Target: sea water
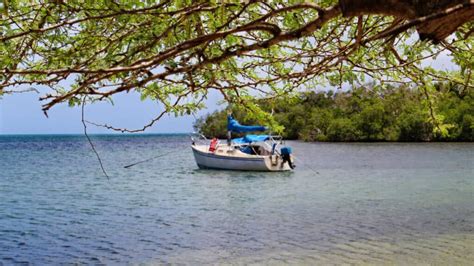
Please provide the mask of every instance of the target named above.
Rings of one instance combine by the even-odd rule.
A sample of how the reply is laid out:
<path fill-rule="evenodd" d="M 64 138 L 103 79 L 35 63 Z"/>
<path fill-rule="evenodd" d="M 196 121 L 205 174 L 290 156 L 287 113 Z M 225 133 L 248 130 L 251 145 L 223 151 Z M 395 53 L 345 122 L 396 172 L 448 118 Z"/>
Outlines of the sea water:
<path fill-rule="evenodd" d="M 34 263 L 39 265 L 69 263 L 101 264 L 162 263 L 204 264 L 211 263 L 323 264 L 334 263 L 414 264 L 425 263 L 473 265 L 474 254 L 474 143 L 352 143 L 348 144 L 288 142 L 297 158 L 295 172 L 277 173 L 199 170 L 194 161 L 188 136 L 179 135 L 137 135 L 93 136 L 92 140 L 110 177 L 103 176 L 96 157 L 84 136 L 0 136 L 0 264 Z M 125 165 L 167 153 L 167 155 L 126 169 Z"/>

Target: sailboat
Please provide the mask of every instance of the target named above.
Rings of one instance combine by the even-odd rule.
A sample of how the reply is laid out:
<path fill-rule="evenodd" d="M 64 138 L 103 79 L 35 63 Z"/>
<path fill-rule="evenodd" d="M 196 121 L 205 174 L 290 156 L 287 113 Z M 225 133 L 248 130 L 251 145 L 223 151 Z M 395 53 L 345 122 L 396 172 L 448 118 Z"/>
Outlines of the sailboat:
<path fill-rule="evenodd" d="M 216 139 L 211 140 L 209 144 L 204 144 L 198 145 L 194 139 L 191 146 L 198 168 L 205 169 L 239 170 L 244 171 L 289 171 L 295 168 L 293 161 L 292 151 L 291 147 L 283 146 L 282 138 L 278 136 L 249 134 L 239 138 L 231 138 L 232 132 L 240 133 L 249 132 L 260 132 L 268 130 L 262 126 L 246 126 L 242 125 L 230 115 L 227 117 L 228 123 L 227 127 L 228 133 L 227 143 L 221 143 Z"/>

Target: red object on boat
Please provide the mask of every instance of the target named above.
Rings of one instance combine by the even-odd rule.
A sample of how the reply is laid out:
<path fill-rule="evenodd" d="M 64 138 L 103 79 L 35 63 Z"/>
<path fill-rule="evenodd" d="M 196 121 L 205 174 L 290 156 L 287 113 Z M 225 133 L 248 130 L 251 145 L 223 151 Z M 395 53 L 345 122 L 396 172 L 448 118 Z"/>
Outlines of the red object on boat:
<path fill-rule="evenodd" d="M 216 149 L 218 143 L 218 139 L 217 138 L 213 138 L 210 143 L 209 150 L 210 152 L 214 152 Z"/>

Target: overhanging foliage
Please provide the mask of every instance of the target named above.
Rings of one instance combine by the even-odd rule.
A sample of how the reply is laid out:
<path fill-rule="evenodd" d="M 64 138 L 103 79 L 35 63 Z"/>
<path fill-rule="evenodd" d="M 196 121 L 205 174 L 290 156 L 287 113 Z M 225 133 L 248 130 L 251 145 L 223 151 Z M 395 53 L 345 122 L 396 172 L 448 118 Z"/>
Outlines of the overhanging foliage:
<path fill-rule="evenodd" d="M 104 100 L 120 92 L 138 91 L 143 97 L 159 101 L 164 105 L 164 111 L 157 118 L 166 113 L 184 114 L 194 112 L 203 107 L 202 103 L 210 90 L 218 90 L 227 101 L 241 103 L 256 111 L 259 107 L 251 102 L 257 96 L 270 98 L 288 94 L 299 88 L 312 88 L 326 84 L 341 86 L 345 83 L 362 85 L 368 79 L 376 81 L 382 86 L 397 84 L 411 84 L 427 91 L 432 90 L 434 82 L 447 80 L 470 89 L 474 86 L 471 75 L 474 64 L 473 50 L 474 0 L 392 1 L 351 0 L 291 1 L 85 1 L 11 1 L 3 1 L 0 20 L 0 93 L 10 93 L 23 89 L 22 85 L 43 85 L 50 89 L 41 96 L 45 113 L 57 104 L 67 102 L 71 105 L 80 104 L 83 99 Z M 422 61 L 439 55 L 444 52 L 452 54 L 461 71 L 450 73 L 423 66 Z M 421 39 L 414 35 L 417 30 Z"/>

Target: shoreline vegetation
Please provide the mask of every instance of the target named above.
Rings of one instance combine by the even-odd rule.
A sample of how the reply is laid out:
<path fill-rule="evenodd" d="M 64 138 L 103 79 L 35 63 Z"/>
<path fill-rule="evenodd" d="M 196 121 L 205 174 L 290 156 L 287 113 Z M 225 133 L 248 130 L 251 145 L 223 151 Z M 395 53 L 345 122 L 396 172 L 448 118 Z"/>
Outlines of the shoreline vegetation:
<path fill-rule="evenodd" d="M 448 84 L 435 84 L 433 89 L 427 93 L 425 88 L 417 89 L 412 89 L 405 87 L 391 87 L 387 89 L 380 89 L 376 86 L 364 86 L 347 91 L 305 92 L 296 96 L 269 100 L 260 100 L 258 103 L 261 108 L 269 113 L 273 112 L 273 117 L 277 123 L 283 126 L 284 130 L 280 133 L 285 139 L 309 141 L 354 142 L 414 142 L 445 141 L 470 142 L 474 140 L 474 96 L 472 91 L 463 86 Z M 226 116 L 228 111 L 232 112 L 235 118 L 244 124 L 255 124 L 259 123 L 245 109 L 235 107 L 213 112 L 200 118 L 194 124 L 195 130 L 208 137 L 226 138 Z"/>

